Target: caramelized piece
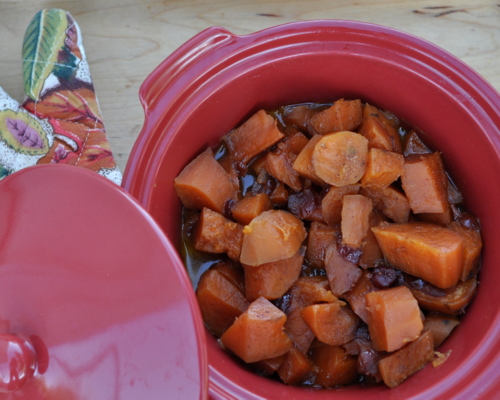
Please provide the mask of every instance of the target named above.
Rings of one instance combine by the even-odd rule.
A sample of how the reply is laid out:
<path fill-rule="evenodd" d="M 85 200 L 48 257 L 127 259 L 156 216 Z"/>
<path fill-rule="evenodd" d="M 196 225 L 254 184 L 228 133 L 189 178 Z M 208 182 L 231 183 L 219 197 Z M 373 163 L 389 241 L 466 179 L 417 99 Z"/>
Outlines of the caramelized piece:
<path fill-rule="evenodd" d="M 402 154 L 402 146 L 398 131 L 392 122 L 386 117 L 384 113 L 373 106 L 366 104 L 363 110 L 363 120 L 359 129 L 359 133 L 368 139 L 370 148 L 376 148 L 398 153 Z"/>
<path fill-rule="evenodd" d="M 239 223 L 245 225 L 249 224 L 252 220 L 263 212 L 272 209 L 272 203 L 268 195 L 264 193 L 260 193 L 253 196 L 246 197 L 241 200 L 232 208 L 231 212 L 234 219 Z"/>
<path fill-rule="evenodd" d="M 411 210 L 410 209 L 409 203 L 405 195 L 398 190 L 391 186 L 382 188 L 374 187 L 362 187 L 359 193 L 372 199 L 374 208 L 395 222 L 400 223 L 408 222 Z"/>
<path fill-rule="evenodd" d="M 293 169 L 301 176 L 306 178 L 320 185 L 326 184 L 323 180 L 316 175 L 312 162 L 312 157 L 315 146 L 322 137 L 323 136 L 318 135 L 314 135 L 307 144 L 298 155 L 295 160 L 293 165 Z"/>
<path fill-rule="evenodd" d="M 358 265 L 363 268 L 367 268 L 372 267 L 379 262 L 383 260 L 383 254 L 374 233 L 372 232 L 371 228 L 377 226 L 383 222 L 387 221 L 385 217 L 375 211 L 371 211 L 369 218 L 369 228 L 367 232 L 366 236 L 361 246 L 362 253 Z"/>
<path fill-rule="evenodd" d="M 437 287 L 445 289 L 456 285 L 462 274 L 464 262 L 464 241 L 461 235 L 454 231 L 440 226 L 421 222 L 423 223 L 390 224 L 386 223 L 372 228 L 383 253 L 385 257 L 391 265 L 398 268 L 411 275 L 421 278 Z"/>
<path fill-rule="evenodd" d="M 433 360 L 434 356 L 433 338 L 431 331 L 426 331 L 415 341 L 407 345 L 398 351 L 380 360 L 379 365 L 379 369 L 384 382 L 388 387 L 393 388 L 399 384 Z"/>
<path fill-rule="evenodd" d="M 233 160 L 239 162 L 247 163 L 261 152 L 267 149 L 279 141 L 284 137 L 284 133 L 280 132 L 277 126 L 277 121 L 263 110 L 259 110 L 239 127 L 227 134 L 224 138 Z"/>
<path fill-rule="evenodd" d="M 339 297 L 352 289 L 361 276 L 361 269 L 351 262 L 343 257 L 338 250 L 337 243 L 333 242 L 328 247 L 325 254 L 325 268 L 332 292 L 335 296 Z"/>
<path fill-rule="evenodd" d="M 209 148 L 188 164 L 174 180 L 174 187 L 184 207 L 192 209 L 201 209 L 206 207 L 223 214 L 225 205 L 227 201 L 236 199 L 236 194 L 230 177 L 221 165 L 215 160 L 212 150 Z"/>
<path fill-rule="evenodd" d="M 306 258 L 311 266 L 318 268 L 324 268 L 325 264 L 324 262 L 326 249 L 330 243 L 336 240 L 336 230 L 321 223 L 317 222 L 312 222 L 309 230 L 306 254 Z"/>
<path fill-rule="evenodd" d="M 360 100 L 350 100 L 338 99 L 333 105 L 326 109 L 315 113 L 309 119 L 309 126 L 313 132 L 323 135 L 340 131 L 351 131 L 357 128 L 360 124 L 362 120 L 362 105 Z"/>
<path fill-rule="evenodd" d="M 238 260 L 241 250 L 243 238 L 243 226 L 229 220 L 222 215 L 208 208 L 203 208 L 193 235 L 194 246 L 196 250 L 212 253 L 227 253 L 230 258 L 234 260 Z"/>
<path fill-rule="evenodd" d="M 306 132 L 308 130 L 309 120 L 311 116 L 316 112 L 305 105 L 300 105 L 293 107 L 285 107 L 284 117 L 286 121 L 291 123 L 295 126 L 302 131 Z"/>
<path fill-rule="evenodd" d="M 357 362 L 356 357 L 348 354 L 342 346 L 330 346 L 325 344 L 316 348 L 311 351 L 311 359 L 315 366 L 316 377 L 315 384 L 328 388 L 342 385 L 346 385 L 355 381 L 357 376 Z"/>
<path fill-rule="evenodd" d="M 480 231 L 472 228 L 468 228 L 457 222 L 452 222 L 449 227 L 461 235 L 464 240 L 464 259 L 463 270 L 460 278 L 463 282 L 471 277 L 471 275 L 475 274 L 479 267 L 479 262 L 482 246 L 482 241 Z"/>
<path fill-rule="evenodd" d="M 315 338 L 315 333 L 311 330 L 302 317 L 301 312 L 304 307 L 300 306 L 295 307 L 287 312 L 287 320 L 284 326 L 285 331 L 287 335 L 291 338 L 295 345 L 302 353 L 306 354 L 308 351 Z"/>
<path fill-rule="evenodd" d="M 371 199 L 358 194 L 354 195 L 344 195 L 342 202 L 341 222 L 342 242 L 344 244 L 356 248 L 360 247 L 366 235 L 369 228 L 369 218 L 372 211 L 372 203 Z"/>
<path fill-rule="evenodd" d="M 307 358 L 305 354 L 295 347 L 293 346 L 286 355 L 284 362 L 280 366 L 277 371 L 280 378 L 286 385 L 296 385 L 302 383 L 310 374 L 312 370 L 312 362 Z"/>
<path fill-rule="evenodd" d="M 378 289 L 372 284 L 371 278 L 371 273 L 367 270 L 363 270 L 360 278 L 357 282 L 353 289 L 343 295 L 343 297 L 348 303 L 354 312 L 367 324 L 369 319 L 369 314 L 366 303 L 365 295 Z"/>
<path fill-rule="evenodd" d="M 410 156 L 405 159 L 404 171 L 401 177 L 401 181 L 403 189 L 408 199 L 411 208 L 414 213 L 442 213 L 446 212 L 449 206 L 448 201 L 448 179 L 445 173 L 440 153 L 437 152 L 429 154 L 423 154 Z"/>
<path fill-rule="evenodd" d="M 405 137 L 404 150 L 404 156 L 406 157 L 413 154 L 422 154 L 431 153 L 430 149 L 424 144 L 416 132 L 412 130 L 412 131 L 408 133 Z"/>
<path fill-rule="evenodd" d="M 342 345 L 354 339 L 357 328 L 359 324 L 359 319 L 350 308 L 339 301 L 330 303 L 310 305 L 304 308 L 301 313 L 304 320 L 309 327 L 314 333 L 317 339 L 324 343 L 331 345 Z"/>
<path fill-rule="evenodd" d="M 224 333 L 221 338 L 222 343 L 229 349 L 247 363 L 251 363 L 280 356 L 288 352 L 292 345 L 292 341 L 283 331 L 283 326 L 286 320 L 285 314 L 271 303 L 262 297 L 251 303 L 244 313 L 239 316 L 235 321 Z"/>
<path fill-rule="evenodd" d="M 265 168 L 268 173 L 278 180 L 284 183 L 297 192 L 302 189 L 302 185 L 300 181 L 299 176 L 296 171 L 292 168 L 295 156 L 291 153 L 277 149 L 279 150 L 267 153 Z"/>
<path fill-rule="evenodd" d="M 196 295 L 205 326 L 210 332 L 219 337 L 233 324 L 234 320 L 246 310 L 249 304 L 240 288 L 243 282 L 243 276 L 238 274 L 237 272 L 226 264 L 222 262 L 206 271 L 201 277 L 196 291 Z M 234 272 L 227 272 L 230 268 Z"/>
<path fill-rule="evenodd" d="M 274 300 L 279 298 L 284 295 L 287 290 L 296 282 L 300 275 L 305 249 L 300 249 L 295 255 L 290 258 L 272 262 L 256 266 L 251 266 L 243 265 L 245 274 L 246 296 L 247 300 L 252 301 L 261 296 L 269 300 Z"/>
<path fill-rule="evenodd" d="M 284 361 L 288 353 L 276 357 L 252 363 L 252 366 L 260 373 L 268 376 L 273 375 Z"/>
<path fill-rule="evenodd" d="M 423 324 L 418 303 L 408 288 L 404 286 L 399 286 L 393 288 L 370 292 L 365 295 L 366 302 L 368 310 L 368 324 L 370 336 L 376 349 L 382 351 L 392 352 L 402 347 L 406 344 L 416 339 L 420 334 L 423 328 Z"/>
<path fill-rule="evenodd" d="M 342 186 L 357 183 L 365 173 L 366 167 L 368 148 L 368 141 L 363 136 L 353 132 L 345 131 L 341 131 L 336 133 L 325 135 L 320 139 L 314 148 L 312 156 L 312 162 L 316 175 L 329 184 L 336 186 Z"/>
<path fill-rule="evenodd" d="M 373 186 L 384 187 L 389 185 L 398 179 L 403 172 L 404 158 L 401 154 L 384 150 L 383 149 L 371 148 L 368 152 L 366 171 L 360 182 L 364 186 Z"/>
<path fill-rule="evenodd" d="M 323 217 L 326 223 L 331 226 L 335 226 L 341 222 L 342 200 L 345 195 L 357 194 L 361 185 L 355 184 L 357 185 L 347 185 L 339 187 L 331 187 L 328 192 L 324 197 L 321 204 Z"/>
<path fill-rule="evenodd" d="M 459 324 L 459 320 L 457 317 L 441 315 L 441 314 L 434 313 L 426 316 L 424 323 L 424 330 L 430 330 L 432 334 L 434 342 L 434 349 L 436 349 L 446 340 L 453 330 Z"/>
<path fill-rule="evenodd" d="M 270 198 L 273 204 L 275 204 L 279 206 L 284 206 L 287 204 L 289 196 L 288 192 L 286 188 L 283 183 L 279 182 L 278 183 L 278 184 L 275 189 L 274 189 L 270 195 Z"/>
<path fill-rule="evenodd" d="M 292 257 L 299 249 L 307 234 L 302 221 L 290 213 L 285 211 L 277 210 L 272 210 L 264 212 L 252 220 L 250 224 L 243 229 L 244 238 L 240 258 L 240 262 L 245 265 L 256 266 Z"/>

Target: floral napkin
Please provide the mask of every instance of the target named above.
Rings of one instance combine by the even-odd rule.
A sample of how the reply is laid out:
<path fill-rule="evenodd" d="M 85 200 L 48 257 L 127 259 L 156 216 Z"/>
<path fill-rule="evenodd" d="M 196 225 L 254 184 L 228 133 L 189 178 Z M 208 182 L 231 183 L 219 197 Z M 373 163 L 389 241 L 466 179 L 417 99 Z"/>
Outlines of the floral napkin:
<path fill-rule="evenodd" d="M 76 22 L 68 12 L 58 9 L 50 9 L 38 12 L 31 21 L 25 33 L 22 50 L 22 72 L 26 97 L 22 105 L 14 100 L 0 87 L 0 179 L 23 168 L 37 164 L 50 163 L 67 164 L 86 168 L 94 171 L 119 184 L 122 177 L 113 157 L 103 124 L 102 117 L 92 82 L 82 42 L 81 32 Z"/>

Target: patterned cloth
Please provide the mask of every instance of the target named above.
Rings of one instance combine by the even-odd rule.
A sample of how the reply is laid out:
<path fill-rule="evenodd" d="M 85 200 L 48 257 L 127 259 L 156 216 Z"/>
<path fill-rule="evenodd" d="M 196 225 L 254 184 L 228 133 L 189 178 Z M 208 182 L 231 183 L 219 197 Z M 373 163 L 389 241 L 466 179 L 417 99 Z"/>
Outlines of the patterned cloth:
<path fill-rule="evenodd" d="M 95 171 L 120 185 L 122 176 L 115 163 L 105 131 L 100 110 L 93 86 L 83 46 L 79 27 L 68 12 L 57 9 L 41 10 L 34 16 L 26 31 L 23 43 L 22 54 L 24 90 L 27 97 L 21 105 L 14 100 L 0 87 L 0 179 L 23 168 L 37 164 L 48 163 L 58 163 L 79 166 Z"/>

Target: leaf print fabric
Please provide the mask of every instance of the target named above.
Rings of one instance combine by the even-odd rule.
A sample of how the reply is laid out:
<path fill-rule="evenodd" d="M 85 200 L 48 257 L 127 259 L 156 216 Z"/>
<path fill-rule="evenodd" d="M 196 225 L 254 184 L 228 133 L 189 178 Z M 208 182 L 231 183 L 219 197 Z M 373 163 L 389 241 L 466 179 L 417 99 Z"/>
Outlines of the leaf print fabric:
<path fill-rule="evenodd" d="M 24 88 L 26 97 L 22 105 L 11 98 L 0 88 L 0 179 L 18 170 L 31 165 L 46 163 L 60 163 L 78 166 L 93 170 L 120 185 L 121 174 L 116 165 L 106 134 L 98 102 L 90 76 L 84 49 L 82 45 L 80 29 L 69 13 L 59 9 L 51 9 L 38 12 L 27 27 L 22 47 Z"/>

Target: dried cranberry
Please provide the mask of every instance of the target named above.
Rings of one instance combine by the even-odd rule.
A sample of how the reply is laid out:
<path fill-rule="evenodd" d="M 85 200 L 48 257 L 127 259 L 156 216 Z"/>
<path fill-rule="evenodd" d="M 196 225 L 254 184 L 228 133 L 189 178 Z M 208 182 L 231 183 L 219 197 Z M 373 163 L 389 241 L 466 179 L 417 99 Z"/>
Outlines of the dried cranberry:
<path fill-rule="evenodd" d="M 399 284 L 400 280 L 398 271 L 391 267 L 381 266 L 382 267 L 377 267 L 373 269 L 371 276 L 371 280 L 374 286 L 380 289 L 390 288 Z"/>

